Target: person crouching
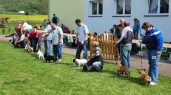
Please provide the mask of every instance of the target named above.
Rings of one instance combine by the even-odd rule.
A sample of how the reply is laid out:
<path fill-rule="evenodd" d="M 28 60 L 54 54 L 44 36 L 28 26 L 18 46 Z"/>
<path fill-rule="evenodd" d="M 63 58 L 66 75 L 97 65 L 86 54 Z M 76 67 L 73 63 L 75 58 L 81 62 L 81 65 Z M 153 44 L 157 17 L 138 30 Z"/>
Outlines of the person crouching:
<path fill-rule="evenodd" d="M 103 67 L 103 59 L 101 55 L 101 50 L 99 46 L 98 48 L 99 42 L 95 41 L 94 40 L 91 44 L 94 48 L 94 53 L 91 58 L 83 67 L 83 71 L 102 71 Z"/>

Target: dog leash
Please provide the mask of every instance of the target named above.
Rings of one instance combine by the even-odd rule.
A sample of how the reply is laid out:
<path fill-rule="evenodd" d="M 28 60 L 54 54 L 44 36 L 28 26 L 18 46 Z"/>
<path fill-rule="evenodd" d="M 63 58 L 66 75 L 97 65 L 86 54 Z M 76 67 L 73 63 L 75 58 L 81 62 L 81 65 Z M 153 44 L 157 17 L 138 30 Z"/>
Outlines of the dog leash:
<path fill-rule="evenodd" d="M 141 47 L 142 43 L 140 43 L 140 48 L 141 52 L 140 50 L 141 62 L 141 69 L 142 67 L 142 55 L 143 57 L 142 48 Z"/>

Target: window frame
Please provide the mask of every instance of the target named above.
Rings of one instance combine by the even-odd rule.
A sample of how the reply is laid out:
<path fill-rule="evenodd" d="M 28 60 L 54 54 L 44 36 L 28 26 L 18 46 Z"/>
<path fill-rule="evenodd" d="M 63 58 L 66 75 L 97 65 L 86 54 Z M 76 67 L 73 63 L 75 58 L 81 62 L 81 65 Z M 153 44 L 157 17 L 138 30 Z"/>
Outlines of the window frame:
<path fill-rule="evenodd" d="M 90 16 L 95 17 L 102 17 L 103 15 L 103 0 L 90 0 L 89 3 L 89 16 L 92 17 Z M 97 13 L 95 14 L 92 13 L 92 7 L 93 9 L 92 2 L 96 2 L 97 4 Z M 102 4 L 102 14 L 99 14 L 99 5 L 100 1 Z"/>
<path fill-rule="evenodd" d="M 149 12 L 150 6 L 150 0 L 146 0 L 146 15 L 143 16 L 147 17 L 158 16 L 168 16 L 169 14 L 169 11 L 168 12 L 168 13 L 160 13 L 160 2 L 161 4 L 160 0 L 158 0 L 158 8 L 157 13 L 151 13 Z M 169 8 L 168 6 L 168 11 L 169 9 Z M 169 0 L 169 2 L 170 2 L 170 1 Z M 169 3 L 168 2 L 168 4 L 169 4 Z"/>
<path fill-rule="evenodd" d="M 112 17 L 121 17 L 119 16 L 124 17 L 130 17 L 131 16 L 131 12 L 130 14 L 126 14 L 125 10 L 126 4 L 126 0 L 123 0 L 123 13 L 121 14 L 117 14 L 117 2 L 120 0 L 114 0 L 114 9 L 113 7 L 114 11 L 113 10 L 114 14 Z M 132 11 L 131 8 L 130 10 Z M 132 1 L 133 0 L 131 0 L 131 1 Z"/>

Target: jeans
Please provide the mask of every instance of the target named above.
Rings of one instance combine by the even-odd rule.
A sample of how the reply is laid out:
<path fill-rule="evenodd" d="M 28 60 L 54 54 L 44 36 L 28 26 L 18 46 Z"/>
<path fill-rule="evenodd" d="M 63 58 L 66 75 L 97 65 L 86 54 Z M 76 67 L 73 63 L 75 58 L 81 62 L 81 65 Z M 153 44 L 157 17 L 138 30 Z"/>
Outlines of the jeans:
<path fill-rule="evenodd" d="M 84 59 L 87 59 L 87 41 L 84 41 L 84 44 L 81 45 L 81 42 L 78 42 L 76 54 L 76 58 L 79 59 L 80 59 L 80 55 L 82 50 L 84 51 L 83 56 Z"/>
<path fill-rule="evenodd" d="M 51 40 L 44 40 L 44 48 L 45 52 L 44 53 L 48 55 L 52 55 L 51 50 Z"/>
<path fill-rule="evenodd" d="M 36 38 L 32 38 L 30 41 L 30 46 L 33 47 L 33 51 L 36 52 L 36 47 L 37 45 Z"/>
<path fill-rule="evenodd" d="M 134 30 L 133 32 L 134 34 L 134 38 L 137 39 L 138 39 L 138 30 Z"/>
<path fill-rule="evenodd" d="M 147 55 L 149 63 L 149 68 L 148 75 L 151 76 L 152 79 L 153 80 L 151 81 L 156 83 L 158 79 L 158 62 L 160 58 L 160 55 L 157 55 L 156 52 L 158 50 L 147 50 Z"/>
<path fill-rule="evenodd" d="M 62 44 L 60 43 L 61 44 L 53 45 L 53 51 L 55 58 L 57 58 L 59 59 L 57 60 L 62 59 Z"/>
<path fill-rule="evenodd" d="M 39 48 L 37 49 L 41 51 L 42 40 L 41 36 L 37 38 L 38 47 Z"/>
<path fill-rule="evenodd" d="M 25 48 L 25 46 L 27 42 L 27 40 L 25 38 L 24 40 L 20 42 L 20 44 L 21 48 Z"/>
<path fill-rule="evenodd" d="M 65 45 L 68 41 L 68 40 L 67 36 L 63 36 L 63 41 Z"/>
<path fill-rule="evenodd" d="M 127 67 L 131 68 L 130 58 L 130 54 L 132 46 L 132 44 L 128 44 L 124 45 L 120 45 L 120 54 L 121 62 L 123 66 L 129 66 Z"/>
<path fill-rule="evenodd" d="M 89 68 L 88 71 L 101 71 L 102 65 L 102 64 L 99 60 L 98 62 L 94 62 Z"/>

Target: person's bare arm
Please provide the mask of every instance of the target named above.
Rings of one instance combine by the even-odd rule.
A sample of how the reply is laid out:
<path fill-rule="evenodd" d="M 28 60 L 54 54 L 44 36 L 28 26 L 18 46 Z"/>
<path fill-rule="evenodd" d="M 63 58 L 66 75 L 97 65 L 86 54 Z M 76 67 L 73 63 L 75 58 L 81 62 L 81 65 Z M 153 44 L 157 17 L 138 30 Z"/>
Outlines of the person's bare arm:
<path fill-rule="evenodd" d="M 59 43 L 62 43 L 63 38 L 63 34 L 61 34 Z"/>
<path fill-rule="evenodd" d="M 76 37 L 75 42 L 77 45 L 78 35 L 80 34 L 76 33 Z"/>

